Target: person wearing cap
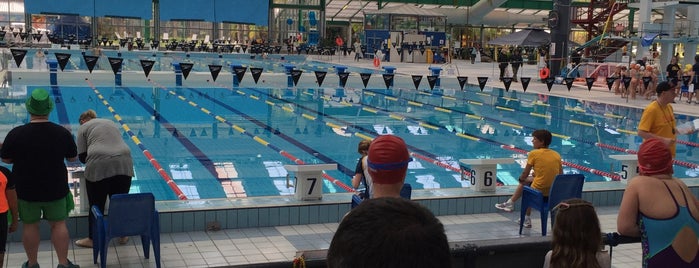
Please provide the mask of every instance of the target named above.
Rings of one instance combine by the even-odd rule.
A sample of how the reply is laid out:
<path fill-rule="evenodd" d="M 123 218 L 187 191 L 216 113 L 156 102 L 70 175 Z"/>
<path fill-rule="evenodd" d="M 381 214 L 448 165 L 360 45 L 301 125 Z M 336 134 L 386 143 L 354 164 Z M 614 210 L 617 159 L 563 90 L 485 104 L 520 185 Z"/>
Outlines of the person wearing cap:
<path fill-rule="evenodd" d="M 639 175 L 630 180 L 624 192 L 617 219 L 617 231 L 622 235 L 637 237 L 641 237 L 643 260 L 642 267 L 699 267 L 699 201 L 682 180 L 673 177 L 673 157 L 664 140 L 651 138 L 644 141 L 641 145 L 638 152 L 638 159 Z"/>
<path fill-rule="evenodd" d="M 114 194 L 125 194 L 129 192 L 134 173 L 133 168 L 133 162 L 130 149 L 123 139 L 120 131 L 116 124 L 111 120 L 99 118 L 94 110 L 90 109 L 79 116 L 80 127 L 77 134 L 77 144 L 79 161 L 85 164 L 85 170 L 84 174 L 89 207 L 96 205 L 101 211 L 105 211 L 105 205 L 107 198 Z M 94 222 L 92 210 L 89 210 L 88 237 L 74 241 L 76 246 L 93 248 L 93 228 Z M 128 237 L 121 237 L 118 242 L 123 245 L 128 241 Z"/>
<path fill-rule="evenodd" d="M 400 197 L 400 193 L 404 183 L 407 172 L 408 165 L 411 160 L 406 144 L 402 138 L 394 135 L 381 135 L 373 140 L 369 148 L 367 159 L 368 172 L 372 180 L 373 194 L 371 198 L 390 197 Z"/>
<path fill-rule="evenodd" d="M 654 138 L 661 140 L 665 145 L 669 147 L 673 158 L 675 157 L 675 144 L 677 132 L 674 112 L 671 104 L 677 93 L 673 90 L 674 86 L 665 81 L 658 84 L 656 88 L 657 99 L 646 106 L 644 110 L 638 126 L 638 135 L 645 140 L 647 139 Z"/>
<path fill-rule="evenodd" d="M 367 200 L 347 214 L 340 223 L 333 237 L 327 252 L 327 268 L 381 267 L 415 267 L 448 268 L 452 267 L 450 248 L 443 224 L 434 215 L 431 211 L 418 203 L 400 198 L 385 197 Z"/>
<path fill-rule="evenodd" d="M 77 161 L 77 151 L 76 144 L 70 132 L 64 127 L 49 121 L 49 114 L 53 110 L 54 104 L 48 92 L 44 89 L 39 88 L 32 91 L 25 104 L 26 109 L 30 116 L 30 122 L 12 129 L 7 135 L 0 150 L 0 156 L 5 163 L 13 164 L 12 171 L 15 176 L 19 215 L 22 220 L 23 228 L 22 240 L 28 260 L 21 267 L 38 268 L 38 251 L 40 240 L 39 224 L 41 219 L 46 219 L 51 227 L 51 240 L 59 262 L 58 268 L 79 267 L 68 260 L 68 252 L 70 241 L 69 233 L 65 222 L 74 206 L 73 197 L 69 190 L 66 166 L 64 160 Z"/>
<path fill-rule="evenodd" d="M 556 176 L 563 173 L 562 162 L 561 156 L 555 151 L 548 148 L 552 141 L 552 133 L 547 130 L 542 129 L 532 132 L 532 143 L 534 150 L 530 151 L 527 157 L 527 163 L 519 178 L 519 184 L 512 196 L 506 202 L 494 204 L 496 208 L 511 213 L 514 209 L 514 203 L 522 196 L 525 185 L 529 185 L 533 188 L 541 192 L 544 198 L 548 198 L 551 186 Z M 525 219 L 523 224 L 525 228 L 532 228 L 530 216 L 531 208 L 527 208 Z M 529 175 L 533 170 L 533 176 Z"/>
<path fill-rule="evenodd" d="M 371 187 L 372 181 L 371 177 L 368 175 L 367 162 L 367 156 L 371 141 L 363 139 L 358 144 L 357 151 L 361 156 L 356 165 L 355 174 L 351 181 L 353 188 L 357 191 L 361 184 L 364 184 L 365 188 L 364 192 L 359 192 L 358 195 L 363 199 L 369 199 L 372 195 L 373 187 Z"/>

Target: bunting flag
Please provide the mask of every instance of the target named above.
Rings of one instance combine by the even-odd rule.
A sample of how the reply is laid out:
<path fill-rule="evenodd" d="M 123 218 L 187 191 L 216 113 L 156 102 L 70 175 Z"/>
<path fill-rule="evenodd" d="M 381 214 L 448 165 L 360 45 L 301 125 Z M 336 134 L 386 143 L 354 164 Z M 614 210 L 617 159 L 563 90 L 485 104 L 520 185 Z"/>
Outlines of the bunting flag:
<path fill-rule="evenodd" d="M 349 76 L 349 72 L 338 73 L 339 79 L 339 83 L 340 87 L 344 88 L 345 87 Z"/>
<path fill-rule="evenodd" d="M 521 77 L 520 80 L 521 83 L 523 88 L 523 90 L 525 93 L 531 80 L 531 78 L 529 77 Z"/>
<path fill-rule="evenodd" d="M 509 92 L 509 89 L 513 80 L 513 78 L 511 77 L 503 77 L 503 83 L 505 87 L 506 92 Z"/>
<path fill-rule="evenodd" d="M 458 82 L 461 90 L 462 92 L 464 89 L 465 83 L 466 85 L 468 81 L 468 77 L 460 76 L 458 76 L 457 79 Z"/>
<path fill-rule="evenodd" d="M 99 58 L 100 57 L 96 56 L 83 55 L 83 58 L 85 62 L 88 69 L 89 73 L 92 73 L 93 70 L 96 65 Z"/>
<path fill-rule="evenodd" d="M 241 47 L 243 51 L 243 53 L 247 53 L 246 52 L 248 46 L 246 45 L 241 45 Z"/>
<path fill-rule="evenodd" d="M 419 86 L 421 82 L 422 78 L 422 75 L 412 75 L 412 80 L 414 84 L 415 89 L 418 90 L 419 90 Z"/>
<path fill-rule="evenodd" d="M 413 46 L 412 46 L 408 46 L 408 51 L 410 56 L 413 52 L 414 48 Z"/>
<path fill-rule="evenodd" d="M 439 79 L 439 76 L 427 76 L 428 83 L 431 91 L 432 90 L 433 90 L 437 80 Z"/>
<path fill-rule="evenodd" d="M 62 72 L 64 70 L 71 56 L 71 54 L 65 53 L 55 53 L 56 58 L 58 62 L 59 66 Z M 19 68 L 19 65 L 18 66 Z"/>
<path fill-rule="evenodd" d="M 260 77 L 263 71 L 263 68 L 252 68 L 251 66 L 250 71 L 252 76 L 254 80 L 255 84 L 257 84 Z"/>
<path fill-rule="evenodd" d="M 489 77 L 477 77 L 478 83 L 481 91 L 483 91 L 484 88 L 487 82 L 488 78 Z"/>
<path fill-rule="evenodd" d="M 10 49 L 12 56 L 16 63 L 17 67 L 21 67 L 20 66 L 28 51 L 23 49 Z"/>
<path fill-rule="evenodd" d="M 146 77 L 148 77 L 155 63 L 155 61 L 151 60 L 140 60 L 141 65 L 143 70 Z"/>
<path fill-rule="evenodd" d="M 422 56 L 423 54 L 424 56 L 425 49 L 424 45 L 423 47 L 420 47 L 419 50 Z"/>
<path fill-rule="evenodd" d="M 242 80 L 244 76 L 247 69 L 247 67 L 241 66 L 234 66 L 233 69 L 234 74 L 238 80 L 238 82 L 242 82 Z"/>
<path fill-rule="evenodd" d="M 555 79 L 551 77 L 549 77 L 545 79 L 545 82 L 547 86 L 549 92 L 550 92 L 554 83 Z"/>
<path fill-rule="evenodd" d="M 322 87 L 322 85 L 327 74 L 327 72 L 325 71 L 315 71 L 316 80 L 317 82 L 319 87 Z"/>
<path fill-rule="evenodd" d="M 575 78 L 569 77 L 565 77 L 567 78 L 564 78 L 565 85 L 567 86 L 568 91 L 570 91 L 572 87 L 574 79 Z"/>
<path fill-rule="evenodd" d="M 385 84 L 386 87 L 388 90 L 393 83 L 394 77 L 396 75 L 392 74 L 383 74 L 383 77 Z"/>
<path fill-rule="evenodd" d="M 643 84 L 645 88 L 649 88 L 648 87 L 652 79 L 652 77 L 647 76 L 643 76 L 645 77 L 642 77 Z"/>
<path fill-rule="evenodd" d="M 121 69 L 123 58 L 108 57 L 108 60 L 112 69 L 113 73 L 116 75 Z"/>
<path fill-rule="evenodd" d="M 180 68 L 181 68 L 184 79 L 186 80 L 194 65 L 193 63 L 180 63 Z"/>
<path fill-rule="evenodd" d="M 608 77 L 607 76 L 606 81 L 608 88 L 608 90 L 611 91 L 612 89 L 612 87 L 614 83 L 618 78 L 616 77 Z"/>
<path fill-rule="evenodd" d="M 294 86 L 296 86 L 299 80 L 301 75 L 304 72 L 301 70 L 291 70 L 291 75 L 293 82 Z"/>
<path fill-rule="evenodd" d="M 631 78 L 632 77 L 628 77 L 626 76 L 622 78 L 622 82 L 624 83 L 624 87 L 628 89 L 630 84 Z"/>
<path fill-rule="evenodd" d="M 360 77 L 365 89 L 368 85 L 368 83 L 370 79 L 371 75 L 371 73 L 360 73 Z"/>
<path fill-rule="evenodd" d="M 215 82 L 222 68 L 222 65 L 208 65 L 209 69 L 210 72 L 213 80 Z"/>
<path fill-rule="evenodd" d="M 688 86 L 691 78 L 691 76 L 684 75 L 683 77 L 682 75 L 682 81 L 684 86 Z"/>
<path fill-rule="evenodd" d="M 588 90 L 589 91 L 591 91 L 591 89 L 595 80 L 596 79 L 592 77 L 588 77 L 585 79 Z"/>

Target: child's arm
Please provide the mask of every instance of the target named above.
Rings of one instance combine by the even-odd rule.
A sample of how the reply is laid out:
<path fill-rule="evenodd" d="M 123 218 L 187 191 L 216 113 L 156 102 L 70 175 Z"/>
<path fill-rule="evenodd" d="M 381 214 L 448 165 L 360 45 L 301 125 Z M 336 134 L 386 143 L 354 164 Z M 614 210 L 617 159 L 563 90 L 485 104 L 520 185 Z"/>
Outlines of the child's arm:
<path fill-rule="evenodd" d="M 6 191 L 5 192 L 9 207 L 9 212 L 11 213 L 12 217 L 11 223 L 9 227 L 8 228 L 8 232 L 11 233 L 16 231 L 17 229 L 19 216 L 18 213 L 18 204 L 16 191 L 13 187 L 12 189 L 6 189 Z"/>
<path fill-rule="evenodd" d="M 533 165 L 529 164 L 527 164 L 521 174 L 519 178 L 519 182 L 522 183 L 528 181 L 529 175 L 533 167 Z"/>

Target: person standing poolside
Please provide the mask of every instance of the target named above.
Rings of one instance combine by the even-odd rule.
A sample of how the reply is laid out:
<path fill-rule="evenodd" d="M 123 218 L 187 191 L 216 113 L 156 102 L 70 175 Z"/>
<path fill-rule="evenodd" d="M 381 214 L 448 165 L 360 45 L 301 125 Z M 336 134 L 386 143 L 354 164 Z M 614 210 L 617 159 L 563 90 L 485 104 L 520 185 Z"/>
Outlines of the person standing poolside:
<path fill-rule="evenodd" d="M 129 192 L 133 175 L 133 162 L 130 149 L 121 136 L 120 131 L 116 124 L 110 120 L 98 118 L 94 110 L 88 110 L 81 114 L 79 119 L 80 125 L 77 136 L 77 145 L 79 160 L 86 165 L 84 173 L 89 206 L 97 205 L 101 211 L 105 211 L 106 200 L 114 194 L 123 194 Z M 89 237 L 74 241 L 77 246 L 92 248 L 93 244 L 93 229 L 94 221 L 91 209 L 89 215 Z M 118 240 L 122 244 L 127 243 L 127 237 L 123 237 Z"/>
<path fill-rule="evenodd" d="M 661 82 L 656 86 L 657 99 L 646 106 L 644 110 L 638 126 L 638 135 L 645 140 L 653 138 L 661 140 L 664 144 L 670 148 L 673 158 L 675 157 L 676 145 L 676 138 L 677 132 L 673 108 L 671 104 L 677 93 L 673 90 L 674 86 L 667 82 Z"/>
<path fill-rule="evenodd" d="M 70 240 L 69 234 L 65 221 L 74 206 L 73 197 L 69 190 L 66 166 L 64 160 L 77 161 L 77 149 L 71 133 L 64 127 L 49 121 L 49 114 L 55 106 L 47 90 L 38 88 L 32 91 L 26 102 L 26 108 L 30 116 L 30 123 L 14 128 L 8 133 L 0 150 L 0 156 L 5 163 L 13 164 L 12 170 L 17 182 L 16 188 L 18 199 L 19 214 L 22 220 L 23 228 L 22 240 L 28 260 L 21 266 L 25 268 L 39 268 L 38 259 L 38 250 L 40 241 L 39 222 L 42 218 L 46 219 L 51 227 L 51 240 L 59 262 L 58 268 L 74 268 L 79 267 L 68 260 L 68 252 Z"/>
<path fill-rule="evenodd" d="M 529 185 L 533 188 L 541 192 L 546 200 L 548 197 L 551 186 L 556 176 L 563 173 L 561 156 L 556 152 L 548 148 L 552 140 L 552 134 L 547 130 L 542 129 L 536 130 L 532 133 L 532 142 L 534 150 L 530 151 L 527 158 L 527 163 L 519 178 L 519 184 L 515 191 L 510 199 L 503 203 L 494 204 L 496 208 L 511 213 L 514 209 L 514 204 L 522 195 L 524 186 Z M 530 216 L 531 208 L 528 208 L 526 212 L 524 227 L 528 228 L 532 228 Z M 532 169 L 534 173 L 533 178 L 529 176 Z"/>
<path fill-rule="evenodd" d="M 357 191 L 361 184 L 365 184 L 365 191 L 362 193 L 358 193 L 362 199 L 368 199 L 372 196 L 373 188 L 371 185 L 372 184 L 372 180 L 367 171 L 367 158 L 368 152 L 371 142 L 370 140 L 361 140 L 358 145 L 357 151 L 361 156 L 357 163 L 355 170 L 355 174 L 351 181 L 353 188 Z"/>
<path fill-rule="evenodd" d="M 5 219 L 10 218 L 11 222 L 8 227 L 8 221 L 4 220 L 0 221 L 0 268 L 4 267 L 4 259 L 6 250 L 7 234 L 15 232 L 17 228 L 19 216 L 18 212 L 17 197 L 15 186 L 15 180 L 10 170 L 6 167 L 0 166 L 0 212 L 0 219 Z"/>
<path fill-rule="evenodd" d="M 662 139 L 651 138 L 644 141 L 641 145 L 638 152 L 638 161 L 639 175 L 630 180 L 624 192 L 617 219 L 617 231 L 622 235 L 637 237 L 641 237 L 642 255 L 642 266 L 650 268 L 659 267 L 687 268 L 692 267 L 699 267 L 699 201 L 688 188 L 684 181 L 673 177 L 673 156 Z"/>

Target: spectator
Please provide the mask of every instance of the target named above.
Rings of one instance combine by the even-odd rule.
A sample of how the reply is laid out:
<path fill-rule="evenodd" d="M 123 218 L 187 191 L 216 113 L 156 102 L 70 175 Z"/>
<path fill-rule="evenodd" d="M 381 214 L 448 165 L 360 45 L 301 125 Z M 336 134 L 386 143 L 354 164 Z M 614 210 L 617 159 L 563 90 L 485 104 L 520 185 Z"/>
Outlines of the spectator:
<path fill-rule="evenodd" d="M 368 267 L 384 267 L 388 268 L 397 267 L 425 267 L 444 268 L 451 267 L 451 256 L 448 242 L 443 225 L 428 209 L 414 202 L 400 198 L 384 197 L 365 201 L 347 214 L 341 222 L 330 244 L 327 257 L 327 267 L 331 268 Z"/>
<path fill-rule="evenodd" d="M 133 173 L 133 164 L 130 149 L 121 136 L 120 131 L 114 122 L 106 119 L 97 118 L 95 111 L 90 109 L 80 115 L 79 121 L 80 125 L 77 136 L 77 145 L 79 160 L 85 164 L 85 179 L 87 195 L 90 207 L 97 205 L 101 211 L 105 211 L 105 202 L 111 195 L 129 193 Z M 75 241 L 76 246 L 92 248 L 93 242 L 93 229 L 94 221 L 91 209 L 88 218 L 89 226 L 88 237 Z M 128 241 L 128 237 L 122 237 L 118 241 L 123 245 Z"/>
<path fill-rule="evenodd" d="M 552 140 L 552 134 L 547 130 L 540 129 L 532 132 L 532 141 L 534 150 L 530 151 L 527 158 L 527 163 L 519 178 L 519 184 L 511 198 L 505 202 L 495 204 L 495 208 L 509 212 L 513 211 L 515 202 L 522 196 L 523 188 L 526 184 L 542 193 L 545 199 L 548 199 L 549 192 L 552 184 L 556 176 L 563 173 L 561 156 L 556 152 L 548 148 Z M 529 207 L 526 212 L 525 221 L 523 224 L 525 228 L 532 228 L 530 216 L 531 209 Z M 533 176 L 530 175 L 533 169 Z"/>
<path fill-rule="evenodd" d="M 651 138 L 644 141 L 641 145 L 638 152 L 638 161 L 639 175 L 631 179 L 626 187 L 618 213 L 617 224 L 617 229 L 620 234 L 635 237 L 641 237 L 643 267 L 699 267 L 699 202 L 682 180 L 673 178 L 673 157 L 664 140 Z"/>
<path fill-rule="evenodd" d="M 591 203 L 581 199 L 573 198 L 564 201 L 554 207 L 556 214 L 553 228 L 552 249 L 545 257 L 544 268 L 555 267 L 576 267 L 607 268 L 611 268 L 611 259 L 608 253 L 600 251 L 602 242 L 600 222 L 594 207 Z"/>
<path fill-rule="evenodd" d="M 356 40 L 353 45 L 355 54 L 355 61 L 359 61 L 359 59 L 363 59 L 363 55 L 361 47 L 361 42 L 360 44 L 359 40 Z"/>
<path fill-rule="evenodd" d="M 523 64 L 523 60 L 520 49 L 515 49 L 513 54 L 511 58 L 510 59 L 510 63 L 512 67 L 513 76 L 513 80 L 514 82 L 518 82 L 517 74 L 519 69 L 522 65 Z"/>
<path fill-rule="evenodd" d="M 10 170 L 5 167 L 0 166 L 0 212 L 0 219 L 3 219 L 0 223 L 0 268 L 4 267 L 4 255 L 6 250 L 7 234 L 15 232 L 17 228 L 19 216 L 18 212 L 17 197 L 15 186 L 15 180 Z M 8 225 L 8 221 L 4 220 L 4 219 L 11 219 L 9 226 Z"/>
<path fill-rule="evenodd" d="M 671 103 L 674 99 L 676 95 L 672 85 L 667 82 L 661 82 L 656 86 L 657 99 L 646 106 L 644 110 L 638 126 L 638 136 L 644 139 L 648 139 L 655 138 L 661 140 L 664 144 L 670 148 L 673 158 L 675 155 L 675 144 L 677 132 L 675 119 L 673 109 Z"/>
<path fill-rule="evenodd" d="M 499 80 L 502 81 L 506 74 L 506 70 L 508 66 L 509 58 L 505 52 L 504 49 L 498 49 L 497 59 L 499 70 L 500 68 Z"/>
<path fill-rule="evenodd" d="M 681 67 L 679 66 L 677 57 L 672 56 L 671 61 L 667 66 L 666 69 L 666 73 L 667 81 L 674 85 L 675 85 L 676 89 L 676 93 L 680 93 L 677 90 L 679 90 L 679 81 L 681 80 L 682 72 Z"/>
<path fill-rule="evenodd" d="M 361 156 L 357 163 L 355 170 L 355 174 L 352 179 L 352 185 L 356 192 L 359 187 L 361 183 L 365 185 L 365 190 L 358 195 L 363 199 L 368 199 L 372 196 L 373 188 L 371 187 L 372 181 L 371 177 L 367 173 L 367 157 L 368 152 L 371 142 L 370 140 L 361 140 L 358 145 L 357 151 Z"/>
<path fill-rule="evenodd" d="M 70 239 L 65 221 L 74 206 L 74 201 L 67 182 L 67 171 L 64 160 L 77 161 L 77 152 L 76 145 L 70 132 L 64 127 L 49 121 L 49 115 L 54 105 L 48 92 L 43 89 L 34 89 L 26 101 L 26 108 L 30 116 L 30 123 L 13 128 L 7 135 L 0 151 L 0 156 L 3 162 L 13 165 L 13 174 L 16 178 L 19 214 L 23 223 L 23 230 L 22 239 L 28 260 L 21 267 L 38 268 L 38 250 L 40 241 L 39 222 L 42 218 L 47 220 L 51 228 L 51 240 L 59 262 L 58 268 L 71 267 L 79 267 L 68 260 L 68 251 Z"/>
<path fill-rule="evenodd" d="M 387 197 L 400 197 L 400 192 L 404 183 L 408 165 L 411 159 L 405 143 L 400 137 L 392 135 L 381 135 L 373 140 L 369 148 L 367 160 L 368 172 L 372 180 L 373 194 L 372 198 Z"/>
<path fill-rule="evenodd" d="M 477 55 L 478 55 L 478 48 L 474 46 L 475 47 L 471 47 L 470 51 L 471 57 L 471 63 L 474 64 L 475 64 Z"/>
<path fill-rule="evenodd" d="M 696 91 L 699 90 L 699 55 L 695 55 L 694 60 L 696 61 L 695 62 L 692 66 L 691 72 L 688 74 L 691 75 L 690 84 L 689 88 L 690 86 L 689 94 L 687 102 L 689 105 L 692 101 L 692 97 L 693 99 L 696 95 Z M 695 99 L 695 104 L 699 104 L 699 97 Z"/>

